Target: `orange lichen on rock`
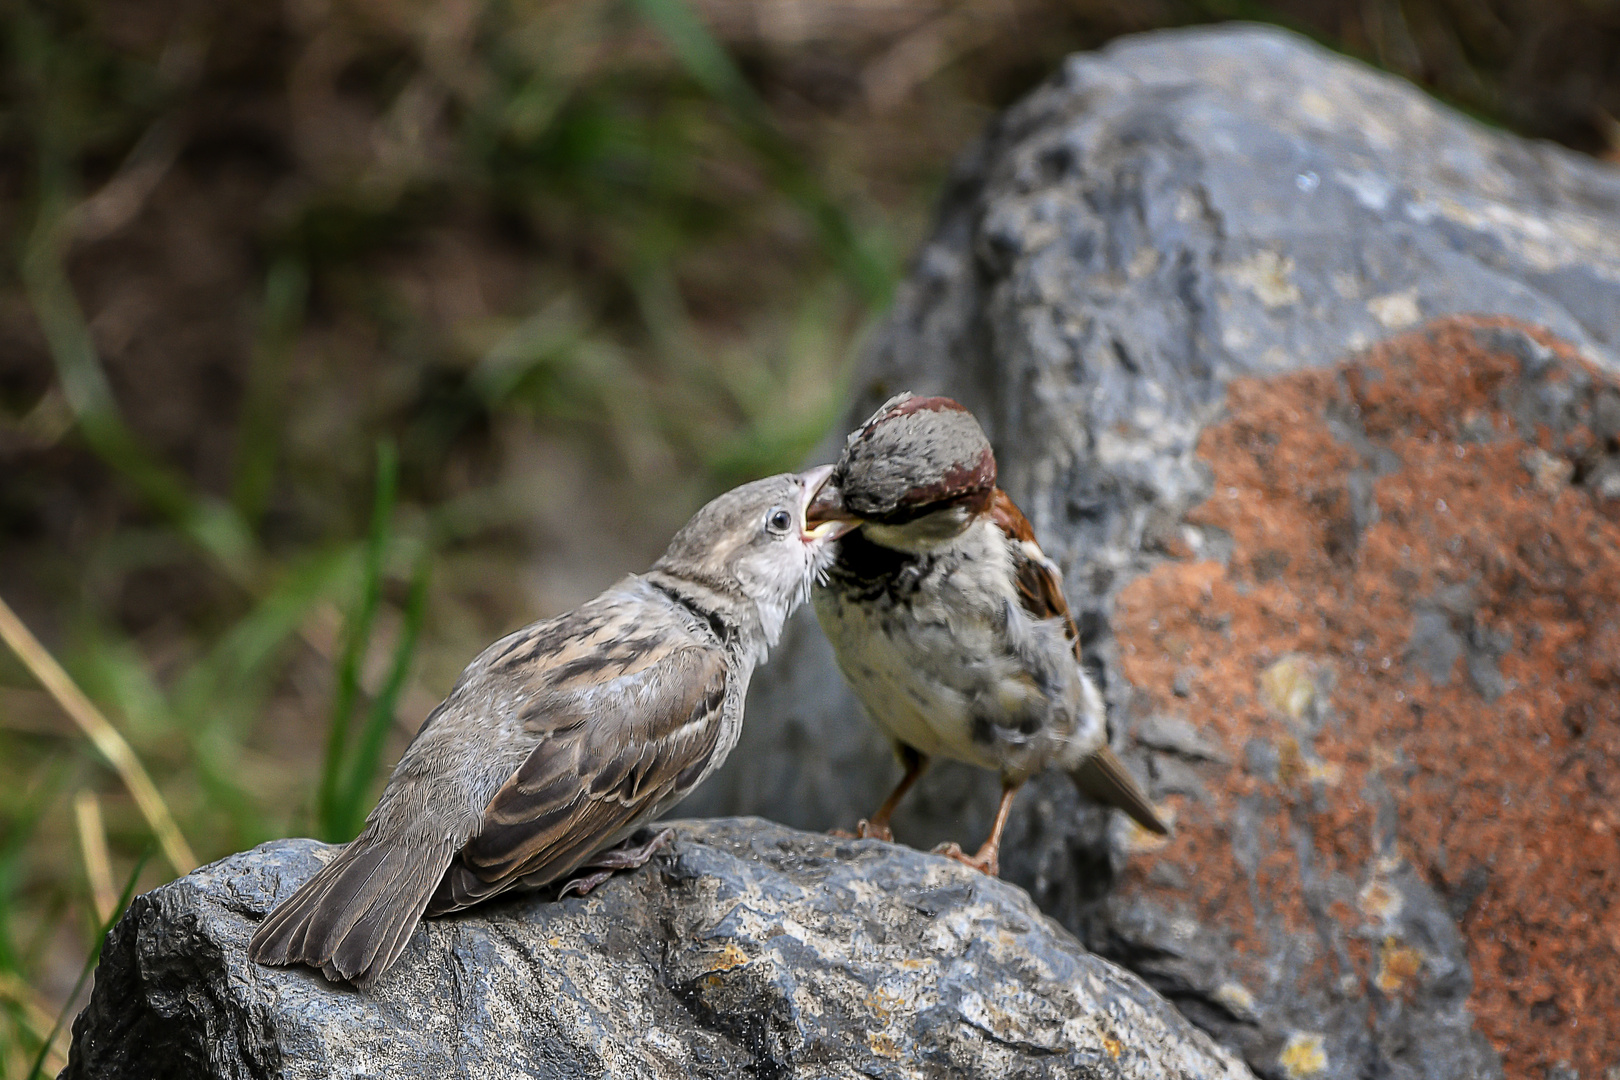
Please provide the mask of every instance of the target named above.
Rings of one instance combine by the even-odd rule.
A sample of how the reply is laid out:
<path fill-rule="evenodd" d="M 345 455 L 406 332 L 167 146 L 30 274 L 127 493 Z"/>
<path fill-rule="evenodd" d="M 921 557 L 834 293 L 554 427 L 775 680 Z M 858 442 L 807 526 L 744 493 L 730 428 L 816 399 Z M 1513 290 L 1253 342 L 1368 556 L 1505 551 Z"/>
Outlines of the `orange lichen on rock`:
<path fill-rule="evenodd" d="M 1380 882 L 1389 865 L 1411 864 L 1458 913 L 1475 981 L 1469 1007 L 1512 1076 L 1538 1076 L 1559 1061 L 1596 1078 L 1620 1058 L 1620 733 L 1620 495 L 1603 476 L 1620 477 L 1620 390 L 1568 347 L 1540 331 L 1479 319 L 1451 320 L 1389 342 L 1336 368 L 1231 383 L 1226 418 L 1205 430 L 1198 451 L 1214 472 L 1214 495 L 1186 517 L 1189 524 L 1231 536 L 1227 563 L 1167 562 L 1125 588 L 1113 618 L 1124 675 L 1157 708 L 1190 714 L 1237 766 L 1201 766 L 1208 792 L 1198 799 L 1176 796 L 1177 834 L 1167 846 L 1134 861 L 1125 888 L 1175 904 L 1192 898 L 1203 924 L 1230 935 L 1236 953 L 1256 953 L 1256 907 L 1266 907 L 1292 929 L 1311 924 L 1291 837 L 1308 821 L 1318 871 L 1360 883 L 1355 902 L 1329 908 L 1351 946 L 1318 975 L 1399 996 L 1422 969 L 1423 955 L 1382 931 L 1399 896 Z M 1234 850 L 1229 819 L 1246 796 L 1267 795 L 1260 854 Z M 1491 336 L 1510 327 L 1520 341 L 1540 343 L 1535 356 Z"/>

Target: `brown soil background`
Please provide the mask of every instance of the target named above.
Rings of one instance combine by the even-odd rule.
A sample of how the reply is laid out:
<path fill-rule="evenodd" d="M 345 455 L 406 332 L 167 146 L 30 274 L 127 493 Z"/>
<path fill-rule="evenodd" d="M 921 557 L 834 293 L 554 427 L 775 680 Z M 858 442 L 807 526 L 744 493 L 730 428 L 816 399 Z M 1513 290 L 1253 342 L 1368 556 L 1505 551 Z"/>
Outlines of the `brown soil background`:
<path fill-rule="evenodd" d="M 1215 494 L 1187 520 L 1232 536 L 1230 564 L 1171 562 L 1138 580 L 1120 595 L 1115 621 L 1125 675 L 1158 706 L 1187 712 L 1240 763 L 1250 739 L 1267 739 L 1279 748 L 1277 836 L 1290 835 L 1289 808 L 1311 807 L 1321 868 L 1365 883 L 1378 851 L 1376 809 L 1366 795 L 1369 778 L 1379 774 L 1399 803 L 1399 855 L 1431 879 L 1461 917 L 1475 982 L 1470 1006 L 1512 1076 L 1537 1076 L 1561 1061 L 1594 1078 L 1620 1063 L 1620 807 L 1620 504 L 1581 486 L 1596 461 L 1620 448 L 1592 428 L 1593 404 L 1616 392 L 1566 345 L 1533 331 L 1558 356 L 1547 382 L 1572 389 L 1574 423 L 1523 429 L 1511 407 L 1523 378 L 1522 359 L 1484 348 L 1474 329 L 1498 323 L 1454 320 L 1390 342 L 1338 368 L 1231 384 L 1227 417 L 1205 431 L 1198 450 L 1214 471 Z M 1200 918 L 1232 933 L 1240 951 L 1255 922 L 1248 881 L 1236 878 L 1222 817 L 1237 796 L 1264 789 L 1267 781 L 1233 766 L 1202 803 L 1181 799 L 1177 836 L 1165 849 L 1132 865 L 1133 887 L 1152 894 L 1154 860 L 1170 860 L 1202 888 Z M 1457 662 L 1440 683 L 1409 662 L 1415 603 L 1437 596 L 1465 597 L 1476 632 L 1509 643 L 1499 661 L 1503 692 L 1489 702 Z M 1364 889 L 1362 910 L 1333 910 L 1353 940 L 1354 976 L 1394 996 L 1423 960 L 1375 932 L 1378 896 Z M 1331 691 L 1329 717 L 1308 747 L 1262 685 L 1262 673 L 1289 655 Z M 1358 416 L 1372 446 L 1394 453 L 1400 465 L 1373 483 L 1376 520 L 1357 535 L 1347 480 L 1364 455 L 1329 428 L 1331 416 Z M 1290 858 L 1262 864 L 1257 885 L 1295 926 L 1309 925 Z M 1171 696 L 1179 672 L 1187 701 Z"/>

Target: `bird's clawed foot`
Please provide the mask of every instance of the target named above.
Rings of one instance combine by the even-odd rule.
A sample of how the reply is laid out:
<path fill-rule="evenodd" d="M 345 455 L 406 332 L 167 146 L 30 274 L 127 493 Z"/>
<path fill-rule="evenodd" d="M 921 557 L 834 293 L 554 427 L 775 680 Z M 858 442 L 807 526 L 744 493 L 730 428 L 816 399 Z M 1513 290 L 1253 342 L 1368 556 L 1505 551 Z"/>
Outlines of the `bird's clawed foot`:
<path fill-rule="evenodd" d="M 999 877 L 999 851 L 997 846 L 988 845 L 975 855 L 970 856 L 965 853 L 956 842 L 946 842 L 935 847 L 932 853 L 944 856 L 992 877 Z"/>
<path fill-rule="evenodd" d="M 841 828 L 830 830 L 828 835 L 841 839 L 875 839 L 886 842 L 893 842 L 893 832 L 886 823 L 875 823 L 866 819 L 861 819 L 857 824 L 853 832 Z"/>
<path fill-rule="evenodd" d="M 855 834 L 858 838 L 867 839 L 874 839 L 886 842 L 893 842 L 893 835 L 892 831 L 886 822 L 873 822 L 863 818 L 857 823 Z"/>
<path fill-rule="evenodd" d="M 637 868 L 647 862 L 674 838 L 674 829 L 664 827 L 646 839 L 641 839 L 647 830 L 640 830 L 619 845 L 597 853 L 576 869 L 584 872 L 566 882 L 557 893 L 558 900 L 570 894 L 585 896 L 619 871 Z"/>

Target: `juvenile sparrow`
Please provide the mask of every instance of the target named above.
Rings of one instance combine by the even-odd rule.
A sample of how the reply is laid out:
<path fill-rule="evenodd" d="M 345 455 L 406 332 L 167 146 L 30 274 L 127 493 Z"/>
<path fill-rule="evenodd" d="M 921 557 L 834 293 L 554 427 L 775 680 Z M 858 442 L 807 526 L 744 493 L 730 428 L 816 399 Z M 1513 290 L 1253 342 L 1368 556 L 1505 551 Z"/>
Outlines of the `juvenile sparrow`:
<path fill-rule="evenodd" d="M 747 684 L 788 618 L 832 559 L 833 539 L 848 526 L 833 521 L 807 528 L 804 509 L 831 470 L 823 468 L 751 482 L 711 501 L 681 529 L 649 572 L 625 578 L 576 610 L 529 626 L 492 644 L 465 669 L 446 700 L 433 710 L 400 760 L 360 835 L 267 917 L 249 944 L 250 957 L 263 964 L 309 964 L 334 978 L 367 984 L 395 963 L 420 917 L 458 910 L 513 888 L 543 886 L 584 868 L 598 871 L 578 881 L 582 892 L 615 869 L 646 862 L 659 842 L 606 850 L 670 808 L 719 767 L 738 739 Z"/>
<path fill-rule="evenodd" d="M 1123 810 L 1149 831 L 1167 832 L 1149 799 L 1108 746 L 1104 702 L 1080 663 L 1078 634 L 1063 595 L 1060 570 L 1039 548 L 1028 520 L 996 483 L 995 458 L 985 434 L 970 413 L 950 398 L 901 395 L 888 401 L 848 439 L 845 451 L 808 511 L 810 523 L 855 520 L 861 525 L 839 541 L 837 559 L 813 594 L 815 611 L 843 672 L 872 718 L 895 745 L 906 774 L 871 819 L 860 824 L 859 835 L 890 839 L 889 818 L 933 756 L 941 756 L 998 771 L 1004 788 L 990 838 L 971 858 L 953 843 L 939 850 L 991 875 L 998 874 L 1000 841 L 1014 794 L 1031 775 L 1050 766 L 1065 770 L 1091 799 Z"/>

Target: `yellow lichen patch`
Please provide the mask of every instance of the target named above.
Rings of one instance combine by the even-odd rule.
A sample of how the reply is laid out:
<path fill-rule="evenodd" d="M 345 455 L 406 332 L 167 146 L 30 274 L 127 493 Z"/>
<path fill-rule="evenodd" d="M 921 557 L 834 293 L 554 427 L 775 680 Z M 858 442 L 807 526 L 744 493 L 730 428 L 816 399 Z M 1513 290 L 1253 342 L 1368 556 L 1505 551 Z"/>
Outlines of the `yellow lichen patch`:
<path fill-rule="evenodd" d="M 1383 880 L 1375 877 L 1358 893 L 1358 905 L 1364 914 L 1371 918 L 1381 920 L 1390 920 L 1399 914 L 1404 902 L 1400 893 Z"/>
<path fill-rule="evenodd" d="M 1424 956 L 1419 950 L 1404 944 L 1392 935 L 1385 938 L 1379 952 L 1379 967 L 1375 982 L 1379 989 L 1387 995 L 1393 996 L 1398 994 L 1421 972 L 1424 962 Z"/>
<path fill-rule="evenodd" d="M 1273 710 L 1295 722 L 1301 721 L 1317 693 L 1317 665 L 1307 657 L 1292 653 L 1282 657 L 1269 666 L 1260 676 L 1260 690 L 1263 701 Z"/>
<path fill-rule="evenodd" d="M 734 942 L 728 942 L 711 960 L 708 966 L 709 973 L 717 973 L 727 971 L 748 963 L 750 959 L 746 953 Z"/>
<path fill-rule="evenodd" d="M 1292 788 L 1298 786 L 1307 775 L 1304 756 L 1297 742 L 1292 736 L 1284 735 L 1275 740 L 1278 753 L 1278 777 L 1282 785 Z"/>
<path fill-rule="evenodd" d="M 548 947 L 553 949 L 561 947 L 563 943 L 560 937 L 553 936 L 548 939 L 547 943 Z"/>
<path fill-rule="evenodd" d="M 1560 455 L 1551 454 L 1535 446 L 1525 451 L 1521 458 L 1521 463 L 1534 479 L 1536 487 L 1546 494 L 1556 495 L 1569 485 L 1574 473 L 1574 464 Z"/>
<path fill-rule="evenodd" d="M 1270 249 L 1261 249 L 1247 259 L 1232 264 L 1230 271 L 1232 278 L 1245 286 L 1270 310 L 1298 303 L 1301 297 L 1299 289 L 1292 279 L 1295 264 L 1292 258 Z"/>
<path fill-rule="evenodd" d="M 1223 1006 L 1235 1016 L 1244 1019 L 1252 1017 L 1255 1012 L 1255 1000 L 1251 992 L 1238 982 L 1228 981 L 1219 984 L 1211 995 L 1214 1001 Z"/>
<path fill-rule="evenodd" d="M 1374 297 L 1366 302 L 1365 308 L 1381 325 L 1390 330 L 1399 330 L 1411 326 L 1421 319 L 1421 311 L 1414 289 Z"/>
<path fill-rule="evenodd" d="M 1327 1062 L 1323 1035 L 1297 1032 L 1290 1036 L 1278 1058 L 1278 1065 L 1291 1080 L 1304 1080 L 1326 1070 Z"/>
<path fill-rule="evenodd" d="M 872 1052 L 879 1056 L 891 1059 L 895 1059 L 901 1057 L 901 1051 L 890 1036 L 881 1032 L 869 1032 L 867 1036 L 868 1045 Z"/>
<path fill-rule="evenodd" d="M 900 995 L 879 986 L 866 997 L 866 1003 L 880 1019 L 885 1019 L 903 1003 L 903 999 Z"/>
<path fill-rule="evenodd" d="M 1330 787 L 1336 786 L 1341 782 L 1343 775 L 1343 767 L 1335 762 L 1324 762 L 1313 759 L 1306 759 L 1305 766 L 1305 777 L 1308 782 L 1319 782 Z"/>
<path fill-rule="evenodd" d="M 1120 1057 L 1123 1051 L 1124 1047 L 1121 1041 L 1109 1036 L 1104 1035 L 1102 1039 L 1103 1046 L 1110 1057 L 1116 1060 Z"/>

